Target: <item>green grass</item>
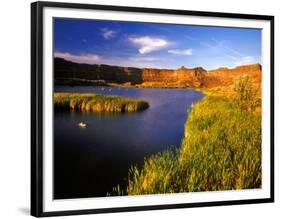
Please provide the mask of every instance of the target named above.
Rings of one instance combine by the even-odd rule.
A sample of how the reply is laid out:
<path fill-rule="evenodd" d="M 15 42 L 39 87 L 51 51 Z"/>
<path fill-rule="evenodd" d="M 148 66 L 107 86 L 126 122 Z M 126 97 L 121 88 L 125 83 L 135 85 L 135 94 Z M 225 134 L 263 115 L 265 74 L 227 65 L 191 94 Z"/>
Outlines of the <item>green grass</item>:
<path fill-rule="evenodd" d="M 83 111 L 106 112 L 132 112 L 141 111 L 146 109 L 150 106 L 146 101 L 142 100 L 124 97 L 118 96 L 113 96 L 97 94 L 93 94 L 71 93 L 54 93 L 54 106 L 56 110 L 72 110 Z"/>
<path fill-rule="evenodd" d="M 119 186 L 112 191 L 119 195 L 130 194 L 128 195 L 150 194 L 207 191 L 261 188 L 261 116 L 241 109 L 229 99 L 222 97 L 207 96 L 201 101 L 196 104 L 191 111 L 185 126 L 185 134 L 180 148 L 176 152 L 170 149 L 152 156 L 145 159 L 142 169 L 134 166 L 130 169 L 128 187 L 122 191 Z"/>

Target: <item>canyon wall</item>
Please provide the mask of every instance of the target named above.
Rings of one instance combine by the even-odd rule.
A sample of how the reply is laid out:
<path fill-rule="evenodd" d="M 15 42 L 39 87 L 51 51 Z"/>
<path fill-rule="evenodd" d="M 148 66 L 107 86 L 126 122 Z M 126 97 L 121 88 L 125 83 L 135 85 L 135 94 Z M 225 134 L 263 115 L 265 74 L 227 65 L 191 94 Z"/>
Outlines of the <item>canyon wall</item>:
<path fill-rule="evenodd" d="M 254 83 L 260 83 L 261 81 L 261 77 L 262 69 L 260 64 L 250 64 L 252 65 L 247 65 L 239 66 L 235 68 L 231 69 L 227 68 L 220 68 L 213 70 L 208 71 L 203 83 L 206 85 L 204 86 L 211 88 L 211 87 L 224 86 L 228 86 L 232 84 L 233 84 L 234 79 L 238 77 L 240 75 L 250 75 Z"/>
<path fill-rule="evenodd" d="M 55 58 L 54 67 L 55 76 L 55 80 L 64 79 L 72 79 L 95 80 L 102 80 L 108 83 L 124 83 L 129 82 L 133 84 L 138 84 L 142 83 L 141 69 L 137 68 L 123 67 L 117 66 L 90 64 L 82 64 L 70 62 L 65 60 L 61 58 Z"/>
<path fill-rule="evenodd" d="M 169 69 L 150 69 L 146 68 L 142 69 L 141 73 L 143 84 L 151 84 L 151 86 L 159 84 L 160 85 L 162 84 L 167 86 L 172 85 L 170 86 L 195 87 L 199 87 L 203 86 L 202 81 L 206 74 L 206 70 L 202 68 L 188 68 L 182 67 L 180 68 L 175 70 Z"/>
<path fill-rule="evenodd" d="M 60 58 L 55 58 L 55 81 L 68 79 L 98 80 L 102 80 L 105 83 L 115 83 L 119 84 L 128 83 L 134 85 L 138 85 L 146 87 L 205 87 L 210 88 L 220 86 L 226 86 L 231 85 L 236 77 L 240 75 L 245 74 L 252 76 L 254 82 L 261 82 L 261 65 L 257 64 L 240 66 L 232 69 L 226 68 L 220 68 L 208 71 L 200 67 L 194 68 L 190 68 L 182 67 L 178 69 L 168 69 L 138 68 L 103 65 L 94 65 L 73 63 Z"/>

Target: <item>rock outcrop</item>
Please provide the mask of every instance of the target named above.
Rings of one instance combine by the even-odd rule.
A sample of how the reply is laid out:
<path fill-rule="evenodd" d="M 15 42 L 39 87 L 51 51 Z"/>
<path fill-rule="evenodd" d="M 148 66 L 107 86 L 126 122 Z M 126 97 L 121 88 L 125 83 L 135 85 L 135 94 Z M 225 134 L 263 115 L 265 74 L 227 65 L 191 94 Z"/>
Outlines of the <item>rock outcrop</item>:
<path fill-rule="evenodd" d="M 137 68 L 125 67 L 105 65 L 89 64 L 82 64 L 70 62 L 65 60 L 61 58 L 55 58 L 54 71 L 55 69 L 55 79 L 72 79 L 95 80 L 102 80 L 108 83 L 124 83 L 129 82 L 133 84 L 138 84 L 142 83 L 141 69 Z"/>
<path fill-rule="evenodd" d="M 141 74 L 143 83 L 162 84 L 167 86 L 172 85 L 179 87 L 200 87 L 203 85 L 202 82 L 205 76 L 207 71 L 202 68 L 188 68 L 182 67 L 180 68 L 175 70 L 169 69 L 150 69 L 146 68 L 142 69 Z"/>
<path fill-rule="evenodd" d="M 55 81 L 62 81 L 66 79 L 71 80 L 77 79 L 87 81 L 87 85 L 93 81 L 97 82 L 124 84 L 136 85 L 146 87 L 204 87 L 209 88 L 221 86 L 227 86 L 231 85 L 236 77 L 242 74 L 251 75 L 255 82 L 261 82 L 261 65 L 257 64 L 240 66 L 232 69 L 226 68 L 220 68 L 208 71 L 200 67 L 194 68 L 190 68 L 182 67 L 178 69 L 172 69 L 138 68 L 103 65 L 94 65 L 73 63 L 60 58 L 55 58 Z"/>
<path fill-rule="evenodd" d="M 250 64 L 252 65 L 247 65 L 239 66 L 235 68 L 231 69 L 227 68 L 220 68 L 213 70 L 208 71 L 206 77 L 204 78 L 204 82 L 205 86 L 211 88 L 211 87 L 224 86 L 228 86 L 232 84 L 234 79 L 240 75 L 246 74 L 252 76 L 253 82 L 260 83 L 261 81 L 261 75 L 262 69 L 260 64 Z"/>

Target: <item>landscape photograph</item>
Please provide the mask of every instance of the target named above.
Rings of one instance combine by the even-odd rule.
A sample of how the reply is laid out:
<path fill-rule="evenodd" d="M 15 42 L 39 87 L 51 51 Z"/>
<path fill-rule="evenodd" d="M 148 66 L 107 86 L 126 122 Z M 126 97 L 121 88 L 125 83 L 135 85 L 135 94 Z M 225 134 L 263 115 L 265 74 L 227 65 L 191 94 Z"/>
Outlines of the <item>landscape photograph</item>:
<path fill-rule="evenodd" d="M 261 29 L 157 23 L 85 19 L 53 18 L 53 107 L 54 199 L 64 199 L 143 195 L 260 189 L 262 186 L 262 167 L 261 163 L 262 147 L 262 73 Z"/>

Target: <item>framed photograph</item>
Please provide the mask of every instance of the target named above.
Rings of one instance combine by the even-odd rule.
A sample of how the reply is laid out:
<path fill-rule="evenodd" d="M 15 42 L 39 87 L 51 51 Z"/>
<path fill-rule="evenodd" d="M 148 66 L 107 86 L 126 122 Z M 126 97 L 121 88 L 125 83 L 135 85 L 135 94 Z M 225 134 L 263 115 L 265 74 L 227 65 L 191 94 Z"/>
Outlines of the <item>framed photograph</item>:
<path fill-rule="evenodd" d="M 274 16 L 143 8 L 50 2 L 36 2 L 31 4 L 31 101 L 31 214 L 35 217 L 163 209 L 261 203 L 274 202 Z"/>

